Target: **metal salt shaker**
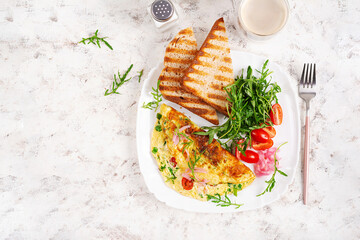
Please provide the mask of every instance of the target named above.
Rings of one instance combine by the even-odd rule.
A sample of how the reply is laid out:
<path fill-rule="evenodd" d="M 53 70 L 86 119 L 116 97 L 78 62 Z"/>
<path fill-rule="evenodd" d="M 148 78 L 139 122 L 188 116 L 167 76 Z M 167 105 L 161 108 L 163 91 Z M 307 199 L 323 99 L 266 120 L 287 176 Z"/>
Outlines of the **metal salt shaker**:
<path fill-rule="evenodd" d="M 156 0 L 149 6 L 148 11 L 149 11 L 151 15 L 155 25 L 160 31 L 164 31 L 170 28 L 175 25 L 179 17 L 178 16 L 177 12 L 173 3 L 169 0 Z"/>

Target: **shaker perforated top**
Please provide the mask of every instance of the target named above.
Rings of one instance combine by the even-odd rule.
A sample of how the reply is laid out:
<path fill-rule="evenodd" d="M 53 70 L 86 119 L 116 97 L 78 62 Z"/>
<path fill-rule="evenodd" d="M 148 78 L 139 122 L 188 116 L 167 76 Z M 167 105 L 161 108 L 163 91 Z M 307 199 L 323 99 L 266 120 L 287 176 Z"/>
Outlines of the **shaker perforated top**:
<path fill-rule="evenodd" d="M 151 10 L 153 17 L 158 21 L 166 21 L 170 19 L 172 17 L 174 10 L 173 4 L 170 1 L 166 0 L 157 0 L 152 3 Z"/>

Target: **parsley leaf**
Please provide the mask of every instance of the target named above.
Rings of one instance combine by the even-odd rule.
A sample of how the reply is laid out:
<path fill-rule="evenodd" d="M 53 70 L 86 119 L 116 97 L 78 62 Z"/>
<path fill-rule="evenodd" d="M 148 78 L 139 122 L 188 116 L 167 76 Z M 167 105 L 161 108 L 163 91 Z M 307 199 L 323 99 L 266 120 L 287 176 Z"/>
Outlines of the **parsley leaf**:
<path fill-rule="evenodd" d="M 153 147 L 152 152 L 152 153 L 156 154 L 158 152 L 158 148 L 157 147 Z"/>
<path fill-rule="evenodd" d="M 161 125 L 157 125 L 155 128 L 156 131 L 161 132 L 162 130 Z"/>

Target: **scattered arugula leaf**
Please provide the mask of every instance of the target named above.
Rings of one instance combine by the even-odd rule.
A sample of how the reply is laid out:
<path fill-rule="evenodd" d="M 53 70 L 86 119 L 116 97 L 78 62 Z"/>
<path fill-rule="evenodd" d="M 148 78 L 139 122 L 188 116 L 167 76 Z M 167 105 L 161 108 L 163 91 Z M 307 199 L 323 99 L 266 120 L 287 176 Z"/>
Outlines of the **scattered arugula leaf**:
<path fill-rule="evenodd" d="M 160 79 L 157 83 L 157 88 L 152 87 L 153 92 L 151 93 L 155 101 L 152 101 L 145 104 L 145 102 L 144 102 L 142 107 L 146 109 L 154 110 L 157 111 L 157 109 L 159 106 L 159 104 L 162 100 L 162 96 L 159 90 Z"/>
<path fill-rule="evenodd" d="M 92 36 L 88 38 L 82 38 L 82 40 L 78 43 L 81 43 L 86 44 L 85 41 L 89 41 L 86 43 L 88 44 L 93 43 L 93 44 L 99 46 L 97 47 L 101 48 L 100 43 L 100 41 L 104 43 L 106 46 L 112 50 L 113 50 L 112 46 L 104 39 L 109 37 L 107 37 L 99 38 L 97 34 L 98 34 L 98 30 L 97 29 L 94 35 L 95 36 Z"/>
<path fill-rule="evenodd" d="M 287 177 L 288 175 L 277 168 L 277 164 L 278 160 L 277 161 L 276 155 L 277 151 L 285 144 L 288 142 L 284 142 L 286 143 L 281 144 L 276 150 L 274 154 L 274 172 L 271 178 L 267 181 L 264 182 L 268 183 L 268 185 L 266 189 L 261 193 L 256 196 L 258 197 L 265 194 L 267 192 L 271 192 L 274 187 L 276 182 L 275 177 L 276 173 L 278 172 L 282 175 Z"/>
<path fill-rule="evenodd" d="M 139 73 L 138 80 L 139 84 L 141 80 L 141 78 L 143 75 L 143 73 L 144 69 L 143 69 L 137 73 Z"/>
<path fill-rule="evenodd" d="M 124 84 L 124 83 L 128 82 L 131 78 L 126 79 L 127 76 L 131 70 L 133 66 L 133 64 L 132 63 L 125 73 L 121 76 L 118 70 L 118 75 L 119 81 L 117 81 L 115 73 L 114 76 L 114 80 L 112 84 L 112 89 L 106 89 L 104 96 L 107 96 L 111 94 L 121 94 L 116 90 Z"/>
<path fill-rule="evenodd" d="M 258 78 L 254 76 L 251 66 L 248 67 L 246 77 L 243 72 L 236 78 L 234 83 L 224 88 L 228 95 L 228 99 L 229 103 L 228 110 L 229 117 L 223 125 L 211 127 L 204 127 L 202 128 L 208 131 L 193 133 L 199 135 L 209 135 L 209 144 L 213 141 L 214 137 L 217 136 L 218 140 L 222 146 L 228 150 L 231 150 L 239 139 L 247 139 L 241 145 L 239 149 L 243 154 L 250 142 L 250 134 L 252 130 L 265 127 L 268 125 L 273 125 L 270 119 L 269 115 L 272 106 L 272 102 L 278 102 L 276 94 L 281 92 L 281 88 L 276 83 L 272 83 L 266 78 L 272 73 L 267 68 L 268 60 L 264 63 L 261 71 L 255 70 L 261 75 Z"/>
<path fill-rule="evenodd" d="M 237 204 L 235 201 L 233 204 L 225 192 L 224 199 L 221 198 L 220 194 L 216 193 L 215 195 L 211 195 L 207 194 L 207 201 L 210 201 L 218 204 L 215 206 L 227 207 L 231 206 L 235 206 L 235 209 L 237 209 L 243 205 L 244 204 Z"/>

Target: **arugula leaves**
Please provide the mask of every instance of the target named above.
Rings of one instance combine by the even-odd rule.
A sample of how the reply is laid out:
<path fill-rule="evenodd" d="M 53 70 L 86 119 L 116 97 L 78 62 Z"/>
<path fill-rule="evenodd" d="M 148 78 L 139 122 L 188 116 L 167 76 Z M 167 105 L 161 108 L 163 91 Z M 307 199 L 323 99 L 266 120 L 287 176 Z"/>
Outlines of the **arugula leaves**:
<path fill-rule="evenodd" d="M 149 102 L 145 104 L 145 102 L 144 102 L 142 107 L 146 109 L 154 110 L 157 111 L 157 109 L 159 106 L 159 104 L 162 100 L 162 95 L 159 90 L 160 78 L 157 83 L 157 88 L 152 87 L 153 92 L 151 93 L 154 99 L 154 101 Z"/>
<path fill-rule="evenodd" d="M 235 209 L 237 209 L 243 205 L 244 204 L 238 204 L 235 202 L 231 202 L 231 201 L 225 192 L 224 199 L 221 198 L 220 194 L 216 193 L 217 194 L 211 195 L 207 194 L 207 201 L 210 201 L 218 204 L 215 206 L 227 207 L 231 206 L 235 206 Z"/>
<path fill-rule="evenodd" d="M 78 43 L 81 43 L 86 44 L 85 41 L 88 41 L 87 44 L 89 44 L 91 43 L 98 46 L 100 48 L 101 48 L 100 43 L 101 42 L 103 42 L 106 46 L 112 50 L 113 50 L 112 46 L 104 39 L 108 37 L 99 38 L 97 34 L 98 34 L 98 30 L 97 29 L 94 35 L 95 36 L 92 36 L 88 38 L 82 38 L 82 40 Z"/>
<path fill-rule="evenodd" d="M 276 155 L 277 151 L 285 144 L 288 142 L 284 142 L 286 143 L 281 144 L 276 150 L 274 154 L 274 172 L 271 178 L 267 181 L 264 182 L 268 183 L 268 185 L 266 189 L 261 193 L 256 196 L 258 197 L 265 194 L 267 192 L 271 192 L 274 187 L 276 182 L 275 177 L 276 173 L 278 172 L 282 175 L 287 177 L 288 175 L 277 168 L 277 164 L 278 160 L 277 161 Z"/>
<path fill-rule="evenodd" d="M 272 125 L 269 114 L 272 106 L 272 102 L 278 102 L 276 94 L 281 92 L 281 88 L 276 83 L 272 83 L 267 79 L 271 72 L 267 69 L 268 59 L 263 65 L 261 71 L 256 70 L 261 76 L 256 78 L 250 65 L 247 69 L 246 75 L 244 77 L 244 72 L 236 78 L 234 83 L 224 88 L 228 95 L 227 101 L 229 101 L 228 110 L 229 118 L 223 125 L 211 127 L 201 127 L 207 131 L 205 132 L 199 132 L 193 133 L 199 135 L 209 135 L 209 142 L 210 144 L 216 135 L 219 142 L 226 150 L 231 150 L 239 139 L 246 139 L 241 145 L 240 151 L 244 152 L 250 142 L 250 134 L 252 130 L 265 127 L 268 125 Z"/>

